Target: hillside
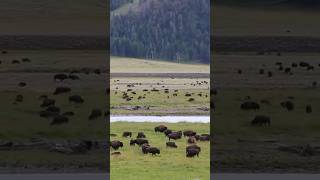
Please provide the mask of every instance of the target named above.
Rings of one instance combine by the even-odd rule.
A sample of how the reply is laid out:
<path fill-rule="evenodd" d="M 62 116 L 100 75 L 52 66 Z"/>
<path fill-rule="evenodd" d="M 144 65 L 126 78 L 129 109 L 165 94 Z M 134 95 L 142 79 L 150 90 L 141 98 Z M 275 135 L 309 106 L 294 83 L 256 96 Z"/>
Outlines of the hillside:
<path fill-rule="evenodd" d="M 151 59 L 164 59 L 174 61 L 181 60 L 179 61 L 209 63 L 210 53 L 209 46 L 210 42 L 209 38 L 210 34 L 210 0 L 187 0 L 183 1 L 175 0 L 164 0 L 160 1 L 154 0 L 133 0 L 135 1 L 124 2 L 112 11 L 111 22 L 111 53 L 115 56 L 121 56 Z M 113 4 L 111 0 L 111 6 Z"/>

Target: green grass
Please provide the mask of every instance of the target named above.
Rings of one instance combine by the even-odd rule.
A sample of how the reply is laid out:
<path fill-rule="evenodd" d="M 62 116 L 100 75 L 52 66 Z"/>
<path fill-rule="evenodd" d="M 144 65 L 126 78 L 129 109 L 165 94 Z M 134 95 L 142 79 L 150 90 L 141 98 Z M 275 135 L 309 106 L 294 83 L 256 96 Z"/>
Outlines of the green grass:
<path fill-rule="evenodd" d="M 156 60 L 149 60 L 132 58 L 122 57 L 116 57 L 112 56 L 111 59 L 110 63 L 111 69 L 111 73 L 126 73 L 130 72 L 141 73 L 210 73 L 210 66 L 206 64 L 187 64 L 171 62 Z"/>
<path fill-rule="evenodd" d="M 197 179 L 202 180 L 206 180 L 210 179 L 210 143 L 206 142 L 199 142 L 198 145 L 201 146 L 201 152 L 199 157 L 191 158 L 185 158 L 185 148 L 187 145 L 185 138 L 175 141 L 179 148 L 175 149 L 166 148 L 165 142 L 167 142 L 167 138 L 162 133 L 160 134 L 154 132 L 154 127 L 161 123 L 139 123 L 120 122 L 116 122 L 111 124 L 111 133 L 117 135 L 117 137 L 111 137 L 111 140 L 119 140 L 124 142 L 124 147 L 119 150 L 122 154 L 119 156 L 111 156 L 111 165 L 110 178 L 113 179 L 125 180 L 126 179 L 135 180 L 164 179 L 168 178 L 174 180 L 193 180 Z M 151 145 L 160 148 L 161 154 L 153 157 L 150 155 L 143 155 L 140 148 L 137 146 L 129 146 L 130 139 L 121 137 L 123 131 L 132 131 L 134 138 L 140 130 L 145 133 Z M 171 129 L 178 130 L 184 130 L 191 129 L 199 133 L 209 133 L 210 125 L 205 123 L 162 123 L 166 125 Z"/>

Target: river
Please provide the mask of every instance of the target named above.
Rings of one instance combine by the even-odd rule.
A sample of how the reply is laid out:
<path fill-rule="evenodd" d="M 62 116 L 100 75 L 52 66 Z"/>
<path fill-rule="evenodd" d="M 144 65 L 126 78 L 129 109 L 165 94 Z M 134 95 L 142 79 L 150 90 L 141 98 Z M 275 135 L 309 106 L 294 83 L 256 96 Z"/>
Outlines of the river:
<path fill-rule="evenodd" d="M 210 121 L 210 116 L 111 116 L 110 118 L 110 122 L 118 122 L 122 121 L 127 122 L 165 122 L 172 123 L 183 122 L 202 123 L 209 123 Z"/>

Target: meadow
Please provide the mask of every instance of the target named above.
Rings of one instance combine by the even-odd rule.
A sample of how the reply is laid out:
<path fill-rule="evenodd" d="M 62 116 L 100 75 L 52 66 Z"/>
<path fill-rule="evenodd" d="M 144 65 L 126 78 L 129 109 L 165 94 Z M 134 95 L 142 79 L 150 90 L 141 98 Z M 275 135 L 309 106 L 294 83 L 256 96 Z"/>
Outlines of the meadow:
<path fill-rule="evenodd" d="M 166 143 L 169 139 L 165 137 L 163 133 L 154 133 L 154 127 L 160 124 L 163 124 L 174 130 L 187 130 L 191 129 L 200 134 L 210 132 L 210 125 L 206 123 L 151 123 L 147 122 L 143 123 L 115 122 L 110 125 L 110 133 L 114 136 L 111 136 L 111 140 L 119 140 L 124 143 L 124 147 L 118 150 L 122 155 L 110 155 L 111 169 L 110 179 L 114 179 L 147 180 L 152 179 L 193 180 L 195 179 L 204 180 L 210 179 L 210 174 L 209 170 L 210 166 L 210 142 L 197 142 L 197 145 L 201 147 L 201 151 L 199 157 L 190 158 L 186 158 L 185 146 L 188 146 L 186 137 L 175 141 L 178 147 L 177 149 L 166 147 Z M 153 156 L 150 154 L 145 155 L 141 152 L 141 148 L 137 146 L 130 146 L 129 144 L 130 138 L 125 138 L 121 136 L 124 131 L 132 131 L 134 139 L 138 132 L 144 132 L 149 142 L 152 146 L 159 147 L 160 151 L 160 155 Z M 111 149 L 111 153 L 116 151 Z"/>

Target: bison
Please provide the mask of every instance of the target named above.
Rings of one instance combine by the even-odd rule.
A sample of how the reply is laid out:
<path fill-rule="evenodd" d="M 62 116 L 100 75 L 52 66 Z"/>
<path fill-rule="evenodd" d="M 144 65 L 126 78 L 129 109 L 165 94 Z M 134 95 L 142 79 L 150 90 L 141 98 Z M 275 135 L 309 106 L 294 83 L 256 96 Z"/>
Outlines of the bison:
<path fill-rule="evenodd" d="M 135 145 L 136 144 L 140 146 L 144 144 L 149 144 L 148 140 L 144 139 L 143 139 L 138 138 L 134 140 L 130 140 L 130 145 Z"/>
<path fill-rule="evenodd" d="M 102 116 L 102 111 L 99 109 L 93 109 L 91 112 L 91 113 L 88 118 L 89 120 L 93 120 L 98 118 Z"/>
<path fill-rule="evenodd" d="M 187 130 L 183 132 L 184 137 L 189 136 L 187 137 L 193 136 L 197 135 L 195 134 L 197 133 L 191 130 Z"/>
<path fill-rule="evenodd" d="M 64 93 L 67 93 L 71 91 L 71 88 L 67 87 L 58 87 L 54 90 L 56 91 L 52 94 L 56 95 Z"/>
<path fill-rule="evenodd" d="M 69 97 L 69 102 L 78 103 L 80 104 L 84 102 L 83 98 L 81 96 L 77 95 L 74 95 Z"/>
<path fill-rule="evenodd" d="M 51 125 L 58 125 L 66 123 L 70 122 L 69 121 L 69 120 L 66 116 L 58 115 L 56 116 L 55 116 L 53 120 L 50 124 Z"/>
<path fill-rule="evenodd" d="M 176 146 L 175 142 L 166 142 L 166 147 L 177 148 L 177 144 Z"/>
<path fill-rule="evenodd" d="M 132 137 L 132 132 L 125 131 L 124 133 L 123 131 L 122 137 Z"/>
<path fill-rule="evenodd" d="M 270 126 L 271 124 L 271 122 L 270 117 L 262 115 L 259 115 L 255 116 L 255 118 L 251 121 L 251 125 L 254 126 L 261 126 L 265 125 L 266 126 Z"/>
<path fill-rule="evenodd" d="M 294 105 L 292 101 L 283 101 L 285 102 L 281 102 L 280 105 L 284 108 L 285 108 L 289 111 L 295 110 L 294 109 Z"/>
<path fill-rule="evenodd" d="M 137 138 L 146 138 L 145 134 L 142 132 L 138 132 Z"/>
<path fill-rule="evenodd" d="M 111 141 L 110 145 L 114 150 L 118 150 L 120 147 L 123 147 L 123 143 L 121 141 L 115 140 L 113 141 Z"/>
<path fill-rule="evenodd" d="M 43 107 L 49 107 L 47 106 L 55 105 L 55 100 L 53 99 L 46 98 L 46 100 L 45 98 L 40 106 Z"/>
<path fill-rule="evenodd" d="M 68 79 L 68 75 L 64 74 L 57 74 L 55 75 L 54 76 L 54 81 L 60 80 L 58 81 L 65 81 L 63 80 Z"/>
<path fill-rule="evenodd" d="M 182 132 L 180 131 L 176 132 L 174 132 L 170 133 L 167 137 L 169 138 L 169 142 L 171 139 L 178 140 L 176 139 L 181 139 L 182 135 Z"/>
<path fill-rule="evenodd" d="M 258 110 L 260 109 L 260 105 L 257 103 L 252 101 L 248 101 L 243 103 L 242 103 L 240 107 L 242 110 Z"/>
<path fill-rule="evenodd" d="M 166 134 L 164 135 L 167 136 L 174 131 L 171 131 L 173 130 L 167 129 L 162 133 Z"/>
<path fill-rule="evenodd" d="M 200 151 L 198 149 L 192 148 L 193 149 L 188 149 L 186 155 L 186 157 L 194 157 L 196 154 L 198 158 L 199 156 Z"/>
<path fill-rule="evenodd" d="M 155 132 L 163 132 L 168 128 L 164 125 L 160 125 L 154 128 Z"/>
<path fill-rule="evenodd" d="M 160 149 L 155 147 L 150 147 L 146 148 L 146 150 L 147 152 L 152 154 L 152 156 L 158 154 L 160 154 Z"/>
<path fill-rule="evenodd" d="M 312 113 L 312 109 L 311 105 L 307 105 L 306 108 L 306 113 Z"/>

